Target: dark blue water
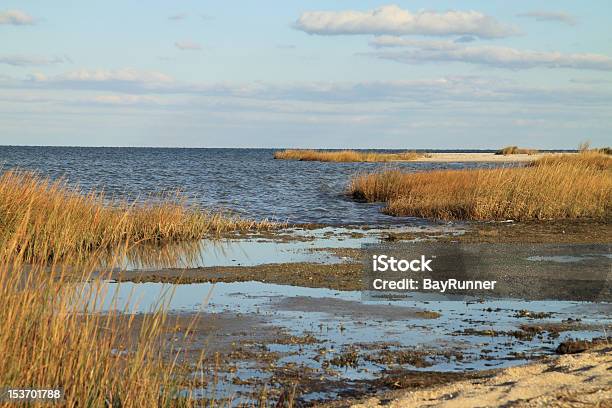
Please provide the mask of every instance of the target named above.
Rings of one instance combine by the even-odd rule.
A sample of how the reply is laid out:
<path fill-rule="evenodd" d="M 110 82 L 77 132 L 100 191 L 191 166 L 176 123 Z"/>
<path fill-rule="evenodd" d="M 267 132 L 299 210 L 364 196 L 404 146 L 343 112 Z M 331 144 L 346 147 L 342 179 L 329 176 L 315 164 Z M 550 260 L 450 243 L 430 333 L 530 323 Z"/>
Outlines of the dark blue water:
<path fill-rule="evenodd" d="M 415 170 L 477 166 L 457 163 L 404 163 L 391 165 L 383 163 L 329 163 L 274 160 L 272 149 L 210 149 L 31 147 L 0 146 L 0 162 L 3 171 L 14 168 L 34 170 L 54 179 L 62 177 L 86 190 L 103 190 L 110 195 L 139 199 L 156 193 L 181 190 L 191 202 L 213 209 L 227 209 L 242 215 L 259 219 L 267 218 L 294 223 L 361 224 L 416 223 L 415 219 L 391 217 L 380 213 L 380 205 L 354 202 L 344 194 L 349 179 L 353 174 L 392 166 Z"/>

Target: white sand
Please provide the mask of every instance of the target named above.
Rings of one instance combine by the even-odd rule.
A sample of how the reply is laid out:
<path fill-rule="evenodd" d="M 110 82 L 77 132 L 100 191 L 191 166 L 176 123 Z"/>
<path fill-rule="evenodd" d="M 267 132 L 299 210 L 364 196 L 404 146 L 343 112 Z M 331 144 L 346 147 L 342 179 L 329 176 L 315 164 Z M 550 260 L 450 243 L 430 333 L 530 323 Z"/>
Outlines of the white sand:
<path fill-rule="evenodd" d="M 497 375 L 485 379 L 461 381 L 437 387 L 407 392 L 389 402 L 382 403 L 379 399 L 373 398 L 352 406 L 354 408 L 378 408 L 443 407 L 447 408 L 488 407 L 612 407 L 612 348 L 605 347 L 596 351 L 553 358 L 543 362 L 501 370 Z"/>
<path fill-rule="evenodd" d="M 531 155 L 525 154 L 501 155 L 497 155 L 493 153 L 430 153 L 425 157 L 420 158 L 410 161 L 419 162 L 529 162 L 540 158 L 545 155 L 551 153 L 540 153 Z"/>

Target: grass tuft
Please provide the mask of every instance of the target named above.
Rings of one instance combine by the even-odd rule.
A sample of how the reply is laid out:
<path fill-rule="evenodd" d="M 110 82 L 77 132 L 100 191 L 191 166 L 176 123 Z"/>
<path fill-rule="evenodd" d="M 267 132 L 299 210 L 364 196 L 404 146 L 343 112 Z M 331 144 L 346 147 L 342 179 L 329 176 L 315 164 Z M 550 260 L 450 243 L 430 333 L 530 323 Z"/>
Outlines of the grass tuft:
<path fill-rule="evenodd" d="M 408 161 L 418 159 L 425 155 L 412 151 L 397 153 L 361 152 L 353 150 L 329 151 L 312 150 L 290 149 L 288 150 L 278 151 L 274 153 L 274 159 L 306 161 L 341 162 L 379 162 L 402 161 Z"/>
<path fill-rule="evenodd" d="M 499 155 L 503 155 L 524 154 L 533 155 L 538 153 L 538 151 L 534 149 L 518 148 L 520 147 L 514 146 L 508 146 L 499 150 L 494 154 Z"/>
<path fill-rule="evenodd" d="M 612 158 L 601 153 L 587 152 L 579 154 L 557 155 L 542 158 L 527 166 L 472 170 L 447 170 L 409 173 L 398 170 L 385 170 L 380 172 L 358 175 L 351 180 L 348 191 L 352 197 L 371 202 L 379 201 L 388 203 L 384 212 L 393 215 L 445 219 L 496 220 L 566 219 L 585 218 L 610 219 L 612 206 Z"/>
<path fill-rule="evenodd" d="M 612 155 L 612 147 L 604 147 L 596 149 L 596 152 L 607 155 Z"/>

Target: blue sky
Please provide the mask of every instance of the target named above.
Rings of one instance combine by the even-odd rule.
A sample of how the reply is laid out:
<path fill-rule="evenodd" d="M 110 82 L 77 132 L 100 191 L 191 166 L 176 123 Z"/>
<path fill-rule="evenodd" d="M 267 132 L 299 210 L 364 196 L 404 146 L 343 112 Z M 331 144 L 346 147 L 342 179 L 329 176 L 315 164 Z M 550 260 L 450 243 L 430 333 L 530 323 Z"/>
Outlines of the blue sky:
<path fill-rule="evenodd" d="M 285 1 L 250 2 L 166 1 L 45 2 L 22 0 L 2 2 L 0 11 L 0 144 L 118 146 L 389 148 L 493 148 L 513 144 L 537 148 L 573 148 L 588 138 L 595 146 L 612 144 L 612 31 L 609 27 L 612 4 L 606 1 L 396 1 L 309 2 Z"/>

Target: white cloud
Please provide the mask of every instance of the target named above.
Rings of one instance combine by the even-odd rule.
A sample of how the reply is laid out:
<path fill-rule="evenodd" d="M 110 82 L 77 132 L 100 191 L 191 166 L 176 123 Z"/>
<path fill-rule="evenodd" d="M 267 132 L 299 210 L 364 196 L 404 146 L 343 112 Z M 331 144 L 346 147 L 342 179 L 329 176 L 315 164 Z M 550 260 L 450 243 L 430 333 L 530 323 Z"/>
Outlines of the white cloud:
<path fill-rule="evenodd" d="M 52 58 L 32 56 L 16 55 L 10 55 L 6 56 L 0 56 L 0 64 L 4 64 L 14 66 L 38 66 L 55 64 L 67 62 L 70 60 L 66 57 L 52 57 Z"/>
<path fill-rule="evenodd" d="M 5 25 L 30 25 L 34 24 L 34 20 L 31 16 L 24 12 L 19 10 L 8 10 L 6 11 L 0 12 L 0 25 L 4 24 Z"/>
<path fill-rule="evenodd" d="M 126 69 L 112 70 L 85 70 L 73 71 L 59 76 L 53 77 L 54 80 L 67 81 L 93 81 L 97 82 L 110 81 L 143 82 L 156 82 L 161 83 L 174 81 L 170 76 L 158 72 L 150 71 L 143 71 L 127 68 Z"/>
<path fill-rule="evenodd" d="M 392 47 L 407 47 L 407 50 L 389 52 L 381 51 L 364 54 L 405 63 L 437 62 L 441 61 L 460 62 L 512 69 L 545 68 L 564 68 L 612 71 L 612 57 L 600 54 L 584 53 L 578 53 L 566 54 L 554 51 L 550 52 L 527 50 L 520 50 L 508 47 L 496 46 L 466 46 L 457 42 L 447 41 L 415 40 L 398 37 L 382 36 L 374 39 L 369 45 L 377 48 Z"/>
<path fill-rule="evenodd" d="M 198 43 L 190 41 L 186 40 L 188 41 L 179 41 L 175 42 L 175 45 L 177 49 L 183 50 L 198 51 L 202 49 L 202 46 Z"/>
<path fill-rule="evenodd" d="M 396 5 L 387 5 L 373 10 L 365 11 L 311 11 L 302 13 L 293 27 L 311 34 L 330 35 L 353 34 L 370 34 L 379 35 L 383 34 L 404 35 L 412 34 L 441 36 L 454 35 L 471 35 L 483 38 L 494 38 L 505 37 L 518 34 L 518 30 L 512 27 L 500 23 L 492 17 L 476 11 L 448 11 L 444 12 L 426 11 L 419 11 L 415 13 L 402 9 Z"/>
<path fill-rule="evenodd" d="M 32 86 L 38 88 L 61 89 L 69 89 L 78 90 L 82 89 L 129 93 L 139 94 L 140 93 L 150 93 L 152 89 L 161 89 L 169 86 L 174 83 L 174 79 L 169 76 L 158 72 L 150 71 L 142 71 L 129 68 L 114 70 L 84 70 L 73 71 L 58 75 L 52 76 L 47 76 L 40 73 L 36 73 L 30 76 L 27 82 Z"/>
<path fill-rule="evenodd" d="M 573 26 L 577 24 L 577 21 L 575 17 L 565 12 L 553 11 L 533 11 L 517 14 L 518 17 L 534 18 L 537 21 L 546 21 L 559 22 L 567 24 Z"/>

